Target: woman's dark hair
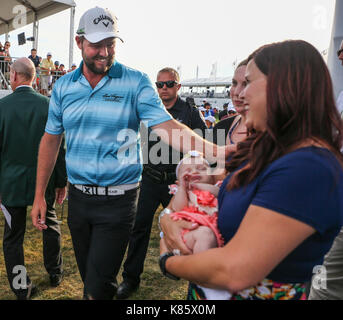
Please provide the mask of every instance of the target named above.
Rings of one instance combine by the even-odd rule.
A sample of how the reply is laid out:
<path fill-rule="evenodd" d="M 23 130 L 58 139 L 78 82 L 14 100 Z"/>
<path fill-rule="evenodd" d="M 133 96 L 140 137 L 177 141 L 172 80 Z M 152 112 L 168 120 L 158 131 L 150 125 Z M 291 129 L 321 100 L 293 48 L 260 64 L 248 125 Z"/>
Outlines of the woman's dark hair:
<path fill-rule="evenodd" d="M 268 45 L 262 47 L 249 56 L 248 61 L 254 61 L 259 70 L 267 76 L 267 123 L 265 132 L 254 132 L 244 141 L 238 145 L 237 151 L 226 167 L 230 173 L 245 164 L 242 168 L 235 173 L 228 184 L 228 190 L 247 185 L 253 181 L 269 164 L 284 155 L 301 142 L 311 139 L 331 150 L 343 166 L 343 157 L 340 152 L 343 140 L 343 124 L 335 103 L 331 78 L 327 67 L 320 53 L 309 43 L 299 40 L 292 40 Z"/>

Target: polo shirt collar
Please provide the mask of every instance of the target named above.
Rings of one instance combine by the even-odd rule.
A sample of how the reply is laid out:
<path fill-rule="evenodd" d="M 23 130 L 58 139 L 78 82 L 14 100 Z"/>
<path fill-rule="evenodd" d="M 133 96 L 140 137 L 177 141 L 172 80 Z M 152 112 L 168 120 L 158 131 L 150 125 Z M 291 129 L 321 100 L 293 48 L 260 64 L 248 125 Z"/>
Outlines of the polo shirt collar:
<path fill-rule="evenodd" d="M 115 61 L 111 67 L 108 72 L 108 76 L 111 78 L 121 78 L 123 73 L 122 66 L 121 64 Z M 72 81 L 75 82 L 79 79 L 82 74 L 83 66 L 83 61 L 82 61 L 78 69 L 76 69 L 73 76 Z"/>

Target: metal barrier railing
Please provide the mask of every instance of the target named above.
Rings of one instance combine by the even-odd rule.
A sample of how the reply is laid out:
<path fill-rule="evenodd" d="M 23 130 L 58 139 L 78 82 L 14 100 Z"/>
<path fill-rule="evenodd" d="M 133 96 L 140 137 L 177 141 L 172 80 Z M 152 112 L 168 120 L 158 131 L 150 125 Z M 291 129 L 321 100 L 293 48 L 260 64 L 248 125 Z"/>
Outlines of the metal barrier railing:
<path fill-rule="evenodd" d="M 0 89 L 9 89 L 9 69 L 10 61 L 8 61 L 8 57 L 2 56 L 0 56 Z"/>
<path fill-rule="evenodd" d="M 225 91 L 226 92 L 218 93 L 219 92 L 214 93 L 202 92 L 201 93 L 197 92 L 181 92 L 181 95 L 184 97 L 209 98 L 228 98 L 230 97 L 229 93 Z"/>
<path fill-rule="evenodd" d="M 0 68 L 0 89 L 8 89 L 10 86 L 7 80 L 5 75 Z"/>
<path fill-rule="evenodd" d="M 67 70 L 41 70 L 39 66 L 36 70 L 36 76 L 33 84 L 33 88 L 40 93 L 42 90 L 42 78 L 45 77 L 45 80 L 48 84 L 48 91 L 52 90 L 54 83 L 61 77 L 67 73 Z M 13 57 L 8 57 L 0 56 L 0 90 L 11 90 L 10 83 L 10 65 L 19 58 Z"/>

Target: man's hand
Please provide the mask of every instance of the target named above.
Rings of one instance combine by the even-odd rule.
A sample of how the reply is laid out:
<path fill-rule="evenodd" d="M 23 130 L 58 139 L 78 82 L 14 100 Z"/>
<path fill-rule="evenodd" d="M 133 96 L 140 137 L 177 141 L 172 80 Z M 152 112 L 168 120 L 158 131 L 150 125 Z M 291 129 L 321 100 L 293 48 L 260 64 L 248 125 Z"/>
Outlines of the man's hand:
<path fill-rule="evenodd" d="M 47 225 L 45 223 L 46 212 L 47 208 L 45 198 L 44 200 L 44 196 L 42 199 L 35 199 L 34 203 L 32 208 L 31 215 L 33 226 L 37 228 L 40 231 L 47 229 Z"/>
<path fill-rule="evenodd" d="M 55 196 L 56 202 L 57 204 L 62 205 L 66 197 L 67 191 L 67 187 L 62 187 L 64 188 L 57 188 L 55 189 L 56 197 Z"/>

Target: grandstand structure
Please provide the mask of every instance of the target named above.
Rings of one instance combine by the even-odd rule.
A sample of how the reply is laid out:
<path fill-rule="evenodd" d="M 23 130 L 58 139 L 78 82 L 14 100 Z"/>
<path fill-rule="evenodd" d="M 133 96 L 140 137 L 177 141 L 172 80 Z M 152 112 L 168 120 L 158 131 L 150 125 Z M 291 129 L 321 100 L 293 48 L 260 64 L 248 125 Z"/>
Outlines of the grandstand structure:
<path fill-rule="evenodd" d="M 73 61 L 74 29 L 75 8 L 77 4 L 72 0 L 2 0 L 0 3 L 0 35 L 6 34 L 6 41 L 10 32 L 26 25 L 33 24 L 33 47 L 37 48 L 38 42 L 39 24 L 39 20 L 48 17 L 64 10 L 70 9 L 70 26 L 69 49 L 69 69 Z M 343 88 L 343 67 L 341 66 L 336 53 L 343 39 L 343 0 L 336 0 L 334 18 L 330 46 L 327 55 L 327 62 L 333 80 L 336 99 Z M 205 88 L 205 93 L 208 97 L 208 89 L 220 87 L 224 88 L 221 93 L 214 92 L 214 94 L 224 95 L 221 99 L 225 96 L 226 89 L 231 85 L 230 79 L 215 79 L 215 84 L 212 79 L 204 79 L 204 83 L 199 83 L 201 79 L 192 80 L 183 82 L 184 87 L 190 89 L 182 94 L 189 96 L 194 87 Z M 203 93 L 201 90 L 196 98 L 202 98 Z M 0 71 L 0 80 L 3 81 L 3 76 Z M 0 97 L 4 94 L 0 92 Z"/>
<path fill-rule="evenodd" d="M 70 10 L 70 26 L 69 49 L 69 69 L 73 62 L 74 30 L 75 11 L 76 3 L 72 0 L 2 0 L 0 3 L 0 35 L 5 35 L 5 40 L 8 41 L 10 32 L 30 24 L 33 24 L 33 48 L 38 48 L 39 26 L 39 21 L 44 18 L 51 16 L 65 10 Z M 8 85 L 8 80 L 0 69 L 0 80 L 3 85 L 5 84 L 6 90 L 0 90 L 0 98 L 1 98 L 9 93 L 10 89 Z"/>

